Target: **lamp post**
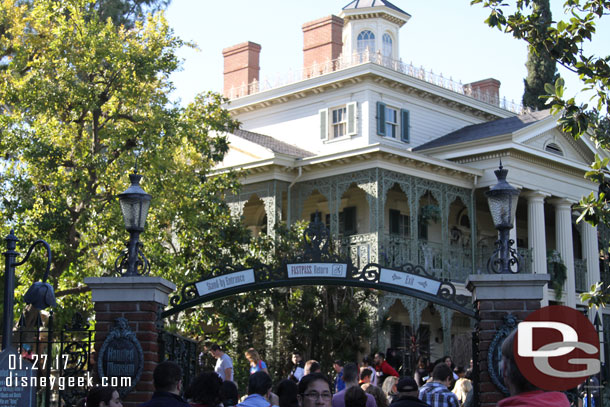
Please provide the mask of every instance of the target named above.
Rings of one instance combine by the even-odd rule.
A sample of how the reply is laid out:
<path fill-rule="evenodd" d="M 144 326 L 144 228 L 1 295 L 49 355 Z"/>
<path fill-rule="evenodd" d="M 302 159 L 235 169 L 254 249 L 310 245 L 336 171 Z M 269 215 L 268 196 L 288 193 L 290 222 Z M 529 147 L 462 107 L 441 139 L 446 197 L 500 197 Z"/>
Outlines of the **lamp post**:
<path fill-rule="evenodd" d="M 7 251 L 3 253 L 5 257 L 5 280 L 3 310 L 3 326 L 2 349 L 3 351 L 9 348 L 12 343 L 12 331 L 14 316 L 14 298 L 15 268 L 26 263 L 36 245 L 40 244 L 45 247 L 47 256 L 47 264 L 45 273 L 42 282 L 34 282 L 25 294 L 24 299 L 27 304 L 31 304 L 38 309 L 44 309 L 48 307 L 54 307 L 56 303 L 53 287 L 46 281 L 49 274 L 52 257 L 51 250 L 49 244 L 43 240 L 36 240 L 30 247 L 24 259 L 19 262 L 15 261 L 19 254 L 16 250 L 16 244 L 19 239 L 15 236 L 14 232 L 11 228 L 9 235 L 5 237 Z"/>
<path fill-rule="evenodd" d="M 143 190 L 139 184 L 142 175 L 135 173 L 129 174 L 131 184 L 128 189 L 118 195 L 120 205 L 124 220 L 126 230 L 130 233 L 130 239 L 128 243 L 127 248 L 117 259 L 115 263 L 115 269 L 120 275 L 128 277 L 146 274 L 151 266 L 141 250 L 142 245 L 139 240 L 139 236 L 144 230 L 145 223 L 152 197 Z"/>
<path fill-rule="evenodd" d="M 497 273 L 518 273 L 520 270 L 520 259 L 515 249 L 510 247 L 515 243 L 509 237 L 509 233 L 513 226 L 513 220 L 515 217 L 519 191 L 506 181 L 508 170 L 503 168 L 500 160 L 499 169 L 494 171 L 498 181 L 497 184 L 492 187 L 486 193 L 491 214 L 495 227 L 499 233 L 499 237 L 495 244 L 496 248 L 488 261 L 488 270 Z M 511 269 L 516 264 L 516 271 Z"/>

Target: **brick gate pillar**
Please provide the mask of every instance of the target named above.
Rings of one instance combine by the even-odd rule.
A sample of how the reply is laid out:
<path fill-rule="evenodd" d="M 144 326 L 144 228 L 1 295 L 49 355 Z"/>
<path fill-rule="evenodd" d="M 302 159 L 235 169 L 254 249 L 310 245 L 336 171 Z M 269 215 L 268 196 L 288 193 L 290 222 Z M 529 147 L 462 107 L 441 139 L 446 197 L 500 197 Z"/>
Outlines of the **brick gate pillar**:
<path fill-rule="evenodd" d="M 548 274 L 483 274 L 481 275 L 469 275 L 467 282 L 467 288 L 473 293 L 473 300 L 479 312 L 479 334 L 478 338 L 479 360 L 479 399 L 481 407 L 495 407 L 498 401 L 506 397 L 495 385 L 492 381 L 488 370 L 488 354 L 493 338 L 504 323 L 503 317 L 511 312 L 520 321 L 526 318 L 531 312 L 540 308 L 543 297 L 543 291 L 550 278 Z"/>
<path fill-rule="evenodd" d="M 130 329 L 136 336 L 142 348 L 144 364 L 142 373 L 139 381 L 123 402 L 124 407 L 134 407 L 145 401 L 149 400 L 154 390 L 152 373 L 159 360 L 159 329 L 157 325 L 159 311 L 165 308 L 168 303 L 169 294 L 175 290 L 176 285 L 160 277 L 135 276 L 137 277 L 95 277 L 85 278 L 85 283 L 91 288 L 94 305 L 96 325 L 95 344 L 96 355 L 100 354 L 100 349 L 109 332 L 114 325 L 114 321 L 120 317 L 127 319 Z"/>

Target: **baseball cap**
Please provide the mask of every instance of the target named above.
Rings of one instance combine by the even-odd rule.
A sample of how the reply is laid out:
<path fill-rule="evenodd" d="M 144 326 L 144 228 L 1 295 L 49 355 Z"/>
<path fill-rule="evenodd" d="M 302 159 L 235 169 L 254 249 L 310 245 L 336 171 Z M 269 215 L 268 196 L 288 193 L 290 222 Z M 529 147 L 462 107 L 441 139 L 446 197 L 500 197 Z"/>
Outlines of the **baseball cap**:
<path fill-rule="evenodd" d="M 396 387 L 398 392 L 409 392 L 416 391 L 418 390 L 418 386 L 415 380 L 411 377 L 405 377 L 401 379 L 397 383 Z"/>

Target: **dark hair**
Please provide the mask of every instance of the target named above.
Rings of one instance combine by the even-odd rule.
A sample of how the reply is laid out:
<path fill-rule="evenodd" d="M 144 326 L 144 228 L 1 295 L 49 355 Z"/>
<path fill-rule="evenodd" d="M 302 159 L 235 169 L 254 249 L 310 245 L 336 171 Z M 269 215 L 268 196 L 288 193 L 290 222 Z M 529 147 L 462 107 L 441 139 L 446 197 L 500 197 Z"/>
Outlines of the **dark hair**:
<path fill-rule="evenodd" d="M 197 403 L 214 406 L 218 405 L 221 401 L 220 392 L 223 381 L 215 372 L 203 372 L 194 379 L 185 393 L 185 398 L 190 399 Z"/>
<path fill-rule="evenodd" d="M 423 368 L 427 368 L 428 366 L 428 358 L 422 355 L 422 356 L 419 357 L 417 363 L 417 367 L 420 367 L 423 363 Z"/>
<path fill-rule="evenodd" d="M 447 364 L 443 363 L 438 363 L 434 368 L 432 375 L 433 379 L 439 381 L 444 381 L 449 377 L 453 378 L 453 374 L 451 369 Z"/>
<path fill-rule="evenodd" d="M 352 386 L 346 390 L 345 395 L 345 407 L 365 407 L 367 402 L 367 396 L 365 392 L 358 386 Z"/>
<path fill-rule="evenodd" d="M 270 377 L 266 372 L 262 371 L 258 371 L 251 375 L 250 376 L 248 382 L 248 395 L 255 394 L 264 395 L 271 389 L 272 385 L 272 381 Z"/>
<path fill-rule="evenodd" d="M 277 387 L 276 392 L 279 399 L 279 407 L 298 407 L 298 400 L 297 396 L 298 392 L 298 385 L 293 381 L 289 379 L 285 379 L 280 382 Z"/>
<path fill-rule="evenodd" d="M 160 391 L 169 391 L 174 390 L 182 378 L 183 373 L 181 367 L 176 362 L 170 361 L 163 361 L 156 366 L 153 373 L 153 378 L 155 390 Z"/>
<path fill-rule="evenodd" d="M 292 355 L 299 355 L 297 356 L 302 357 L 302 355 L 298 350 L 297 352 L 296 350 L 292 352 Z"/>
<path fill-rule="evenodd" d="M 357 381 L 359 376 L 359 372 L 358 368 L 356 364 L 351 362 L 346 364 L 343 368 L 343 380 L 345 383 Z"/>
<path fill-rule="evenodd" d="M 77 407 L 82 407 L 86 405 L 88 407 L 99 407 L 101 402 L 109 404 L 113 397 L 113 393 L 117 390 L 110 386 L 97 386 L 91 388 L 88 393 L 86 397 L 82 399 L 78 402 Z"/>
<path fill-rule="evenodd" d="M 239 401 L 239 397 L 238 390 L 236 384 L 232 381 L 223 381 L 220 390 L 220 396 L 222 403 L 224 407 L 236 406 Z"/>
<path fill-rule="evenodd" d="M 372 358 L 368 355 L 363 358 L 363 364 L 372 365 Z"/>
<path fill-rule="evenodd" d="M 305 368 L 306 370 L 309 366 L 309 373 L 319 372 L 321 371 L 321 367 L 320 363 L 314 360 L 310 360 L 305 363 Z"/>
<path fill-rule="evenodd" d="M 319 372 L 314 372 L 316 373 L 311 373 L 303 377 L 298 384 L 298 394 L 304 394 L 310 384 L 316 381 L 321 380 L 327 383 L 331 392 L 333 387 L 329 379 L 323 374 Z"/>
<path fill-rule="evenodd" d="M 380 358 L 385 359 L 385 354 L 382 352 L 377 352 L 376 355 L 378 355 Z"/>
<path fill-rule="evenodd" d="M 372 376 L 372 370 L 368 368 L 366 368 L 361 371 L 360 376 L 361 380 L 364 380 L 365 377 L 369 377 Z"/>
<path fill-rule="evenodd" d="M 342 367 L 344 366 L 344 364 L 342 360 L 340 359 L 338 359 L 334 361 L 333 364 L 336 364 Z"/>
<path fill-rule="evenodd" d="M 457 366 L 456 368 L 455 366 L 454 372 L 457 374 L 461 374 L 466 372 L 466 370 L 461 366 Z"/>
<path fill-rule="evenodd" d="M 215 344 L 212 344 L 210 348 L 212 351 L 216 351 L 221 350 L 221 348 L 218 344 L 214 343 Z"/>
<path fill-rule="evenodd" d="M 519 370 L 515 360 L 513 348 L 515 336 L 517 331 L 515 328 L 507 337 L 502 344 L 501 351 L 506 377 L 510 383 L 514 386 L 517 391 L 517 394 L 530 391 L 536 390 L 538 389 L 526 379 Z M 508 386 L 508 383 L 504 383 Z"/>

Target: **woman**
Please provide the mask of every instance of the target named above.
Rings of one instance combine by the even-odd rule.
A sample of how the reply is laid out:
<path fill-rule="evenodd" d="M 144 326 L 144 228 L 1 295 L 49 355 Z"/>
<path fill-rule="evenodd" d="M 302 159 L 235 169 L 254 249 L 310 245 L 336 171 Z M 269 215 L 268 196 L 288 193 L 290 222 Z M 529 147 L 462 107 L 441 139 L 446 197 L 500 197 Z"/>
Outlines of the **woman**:
<path fill-rule="evenodd" d="M 197 376 L 192 382 L 190 386 L 185 393 L 185 397 L 189 400 L 191 407 L 217 407 L 222 404 L 221 395 L 221 388 L 223 381 L 215 372 L 204 372 Z"/>
<path fill-rule="evenodd" d="M 394 376 L 388 376 L 384 381 L 382 385 L 382 389 L 388 399 L 390 405 L 391 404 L 393 400 L 395 395 L 397 394 L 397 390 L 396 385 L 398 381 L 398 377 Z"/>
<path fill-rule="evenodd" d="M 237 405 L 239 401 L 239 396 L 237 387 L 235 383 L 231 381 L 223 381 L 221 387 L 220 392 L 220 396 L 222 403 L 224 407 L 232 407 Z"/>
<path fill-rule="evenodd" d="M 112 387 L 97 386 L 90 389 L 85 399 L 80 400 L 76 407 L 122 407 L 122 404 L 120 400 L 119 393 Z"/>
<path fill-rule="evenodd" d="M 420 356 L 418 360 L 416 370 L 414 376 L 414 378 L 418 386 L 421 387 L 424 385 L 429 376 L 429 363 L 428 359 L 424 356 Z"/>
<path fill-rule="evenodd" d="M 294 381 L 289 379 L 285 379 L 278 384 L 276 391 L 276 393 L 279 399 L 278 407 L 298 407 L 299 405 L 297 396 L 298 392 L 298 385 Z"/>
<path fill-rule="evenodd" d="M 387 398 L 385 394 L 380 388 L 376 386 L 371 383 L 364 383 L 361 387 L 365 392 L 372 395 L 375 399 L 377 407 L 388 407 L 389 403 Z"/>
<path fill-rule="evenodd" d="M 250 363 L 250 374 L 253 374 L 259 371 L 263 371 L 269 375 L 268 371 L 267 366 L 264 361 L 262 361 L 258 353 L 254 348 L 250 348 L 245 352 L 245 356 Z"/>
<path fill-rule="evenodd" d="M 463 406 L 466 400 L 468 393 L 472 388 L 472 384 L 470 379 L 466 378 L 466 370 L 462 367 L 457 367 L 453 372 L 458 375 L 458 379 L 456 382 L 452 391 L 457 397 L 459 401 L 461 406 Z"/>

